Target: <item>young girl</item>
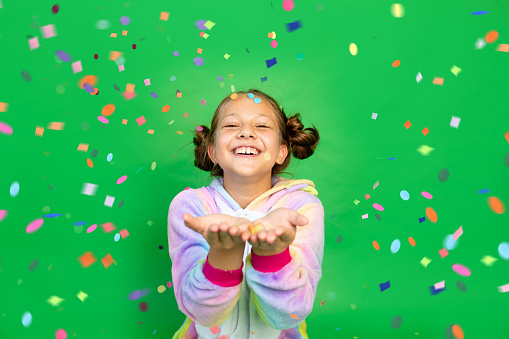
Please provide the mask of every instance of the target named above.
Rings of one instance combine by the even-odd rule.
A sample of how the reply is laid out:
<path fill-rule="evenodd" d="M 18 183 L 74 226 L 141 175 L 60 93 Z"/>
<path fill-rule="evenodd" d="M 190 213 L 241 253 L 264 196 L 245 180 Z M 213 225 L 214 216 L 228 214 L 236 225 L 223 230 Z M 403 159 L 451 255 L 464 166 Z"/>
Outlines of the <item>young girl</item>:
<path fill-rule="evenodd" d="M 260 91 L 252 89 L 235 93 L 224 98 L 215 111 L 210 131 L 205 125 L 195 131 L 195 165 L 215 177 L 210 186 L 184 190 L 175 196 L 169 207 L 168 222 L 169 251 L 172 264 L 172 280 L 178 307 L 187 317 L 172 339 L 212 338 L 233 339 L 263 338 L 308 339 L 305 319 L 312 311 L 318 284 L 322 275 L 321 269 L 324 244 L 324 210 L 312 181 L 286 179 L 278 175 L 290 164 L 291 154 L 301 160 L 312 155 L 319 141 L 318 131 L 314 128 L 303 129 L 299 113 L 289 118 L 272 97 Z"/>

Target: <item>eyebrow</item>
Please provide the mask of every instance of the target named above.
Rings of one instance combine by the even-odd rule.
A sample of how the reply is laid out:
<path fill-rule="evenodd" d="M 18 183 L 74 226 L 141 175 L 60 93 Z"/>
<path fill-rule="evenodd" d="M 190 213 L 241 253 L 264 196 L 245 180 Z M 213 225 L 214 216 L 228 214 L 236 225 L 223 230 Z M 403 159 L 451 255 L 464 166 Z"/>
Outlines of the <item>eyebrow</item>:
<path fill-rule="evenodd" d="M 231 113 L 227 115 L 222 118 L 224 119 L 229 116 L 232 115 L 239 116 L 239 114 L 235 113 Z M 259 113 L 255 115 L 258 116 L 262 116 L 267 117 L 272 120 L 269 116 L 264 114 Z"/>

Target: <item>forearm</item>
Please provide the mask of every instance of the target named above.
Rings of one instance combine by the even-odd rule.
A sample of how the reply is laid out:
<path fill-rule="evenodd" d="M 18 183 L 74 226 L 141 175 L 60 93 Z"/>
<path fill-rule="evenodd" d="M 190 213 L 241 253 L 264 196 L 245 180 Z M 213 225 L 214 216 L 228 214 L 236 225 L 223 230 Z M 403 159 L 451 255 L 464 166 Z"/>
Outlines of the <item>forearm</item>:
<path fill-rule="evenodd" d="M 210 248 L 208 255 L 208 261 L 212 267 L 222 270 L 236 270 L 242 267 L 244 251 L 245 249 L 245 242 L 233 248 L 228 250 L 224 249 L 218 249 Z"/>

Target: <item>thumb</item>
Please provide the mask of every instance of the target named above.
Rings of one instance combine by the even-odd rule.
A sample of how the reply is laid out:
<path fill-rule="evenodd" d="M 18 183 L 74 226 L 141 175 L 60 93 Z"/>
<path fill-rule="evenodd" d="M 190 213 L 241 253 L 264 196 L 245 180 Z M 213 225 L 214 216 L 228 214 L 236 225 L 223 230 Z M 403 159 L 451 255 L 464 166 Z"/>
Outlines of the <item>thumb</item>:
<path fill-rule="evenodd" d="M 294 224 L 300 226 L 306 225 L 309 221 L 308 218 L 301 214 L 297 212 L 292 219 L 293 223 Z"/>

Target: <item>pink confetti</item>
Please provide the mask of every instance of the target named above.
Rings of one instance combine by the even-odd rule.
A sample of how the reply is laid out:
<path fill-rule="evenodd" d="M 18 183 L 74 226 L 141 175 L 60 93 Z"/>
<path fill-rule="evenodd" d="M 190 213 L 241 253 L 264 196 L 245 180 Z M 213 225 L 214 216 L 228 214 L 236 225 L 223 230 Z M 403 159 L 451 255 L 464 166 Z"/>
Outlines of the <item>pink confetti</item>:
<path fill-rule="evenodd" d="M 430 193 L 423 191 L 421 193 L 423 197 L 427 198 L 428 199 L 432 199 L 433 197 Z"/>
<path fill-rule="evenodd" d="M 498 288 L 500 293 L 509 292 L 509 284 L 505 284 L 507 285 L 499 286 Z"/>
<path fill-rule="evenodd" d="M 44 222 L 43 218 L 38 218 L 31 222 L 26 228 L 26 233 L 32 233 L 36 231 L 42 226 Z"/>
<path fill-rule="evenodd" d="M 51 25 L 42 26 L 41 29 L 41 33 L 42 31 L 43 38 L 50 38 L 56 36 L 56 34 L 55 25 L 51 24 Z"/>
<path fill-rule="evenodd" d="M 125 175 L 121 177 L 117 180 L 116 184 L 117 182 L 117 184 L 121 184 L 127 179 L 127 175 Z"/>
<path fill-rule="evenodd" d="M 58 329 L 55 334 L 56 339 L 67 339 L 67 335 L 66 331 L 62 329 Z"/>
<path fill-rule="evenodd" d="M 73 73 L 75 74 L 81 72 L 82 72 L 82 67 L 81 60 L 74 62 L 72 64 Z"/>
<path fill-rule="evenodd" d="M 137 118 L 136 121 L 138 124 L 140 126 L 146 123 L 146 118 L 145 120 L 144 116 L 141 116 Z"/>
<path fill-rule="evenodd" d="M 89 228 L 88 226 L 87 233 L 91 233 L 92 232 L 97 228 L 97 224 L 93 224 L 95 225 L 91 225 Z"/>
<path fill-rule="evenodd" d="M 374 203 L 373 206 L 376 210 L 382 211 L 384 210 L 383 206 L 379 205 L 381 204 Z"/>
<path fill-rule="evenodd" d="M 439 250 L 439 253 L 442 258 L 442 259 L 448 255 L 449 254 L 446 248 L 442 248 L 444 249 Z"/>
<path fill-rule="evenodd" d="M 466 267 L 460 264 L 453 264 L 452 268 L 454 271 L 460 275 L 465 276 L 467 277 L 471 275 L 471 271 Z"/>
<path fill-rule="evenodd" d="M 456 241 L 463 233 L 462 226 L 460 226 L 460 228 L 454 232 L 453 236 L 453 240 Z"/>
<path fill-rule="evenodd" d="M 13 130 L 11 126 L 5 123 L 0 121 L 0 133 L 7 135 L 11 135 L 13 134 Z"/>
<path fill-rule="evenodd" d="M 105 117 L 101 115 L 102 116 L 98 116 L 98 120 L 103 123 L 108 124 L 109 122 L 109 120 Z"/>
<path fill-rule="evenodd" d="M 6 210 L 0 210 L 0 222 L 8 215 L 8 211 Z"/>
<path fill-rule="evenodd" d="M 40 45 L 39 44 L 38 37 L 35 37 L 28 40 L 29 44 L 30 50 L 33 50 L 39 48 Z"/>

